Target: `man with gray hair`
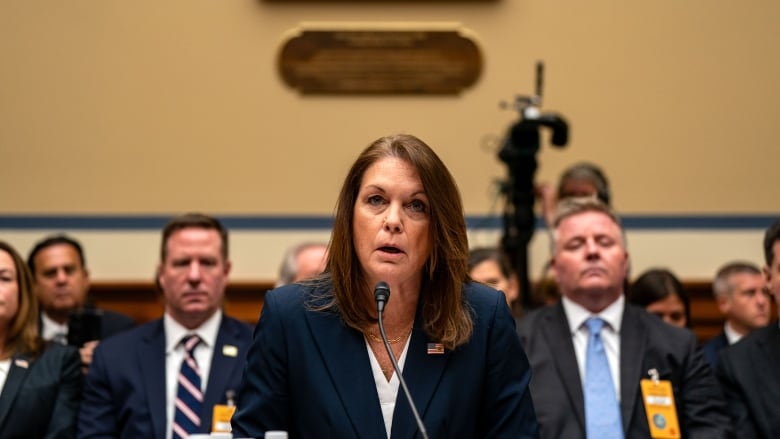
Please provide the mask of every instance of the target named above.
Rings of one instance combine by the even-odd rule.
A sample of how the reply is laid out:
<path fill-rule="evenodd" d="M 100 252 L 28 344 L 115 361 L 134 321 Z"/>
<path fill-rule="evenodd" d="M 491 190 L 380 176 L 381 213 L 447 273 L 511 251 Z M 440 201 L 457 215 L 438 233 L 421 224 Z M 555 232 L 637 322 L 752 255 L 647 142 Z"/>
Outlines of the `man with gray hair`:
<path fill-rule="evenodd" d="M 316 276 L 324 271 L 327 258 L 327 244 L 316 242 L 305 242 L 294 246 L 286 252 L 281 266 L 279 272 L 279 277 L 274 287 L 278 287 Z"/>
<path fill-rule="evenodd" d="M 724 348 L 735 343 L 753 330 L 768 325 L 770 317 L 770 299 L 765 289 L 765 282 L 758 266 L 748 262 L 736 261 L 725 264 L 717 271 L 713 285 L 713 291 L 718 308 L 725 319 L 723 332 L 702 347 L 705 357 L 712 367 L 716 368 L 719 352 Z"/>
<path fill-rule="evenodd" d="M 534 372 L 530 385 L 539 424 L 540 435 L 542 439 L 581 438 L 593 439 L 650 437 L 652 430 L 658 437 L 729 438 L 730 428 L 724 400 L 714 376 L 697 349 L 693 332 L 666 324 L 640 307 L 625 302 L 624 291 L 629 262 L 623 230 L 619 219 L 610 208 L 593 198 L 579 199 L 574 198 L 561 201 L 555 220 L 553 255 L 550 263 L 562 297 L 559 303 L 534 311 L 519 320 L 518 332 Z M 654 392 L 655 386 L 663 386 L 669 390 L 659 399 L 642 392 Z M 665 407 L 663 414 L 647 405 L 645 401 L 653 401 Z"/>

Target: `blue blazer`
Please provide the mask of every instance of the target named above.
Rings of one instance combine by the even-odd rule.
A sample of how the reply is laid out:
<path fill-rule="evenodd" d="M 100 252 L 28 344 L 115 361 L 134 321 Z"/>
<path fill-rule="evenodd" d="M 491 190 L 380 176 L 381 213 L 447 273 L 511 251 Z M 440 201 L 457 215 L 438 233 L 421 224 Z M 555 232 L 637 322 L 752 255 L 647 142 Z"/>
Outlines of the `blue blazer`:
<path fill-rule="evenodd" d="M 0 438 L 76 438 L 76 422 L 83 383 L 80 358 L 76 348 L 50 343 L 39 357 L 34 359 L 28 356 L 18 354 L 12 357 L 8 376 L 0 394 Z"/>
<path fill-rule="evenodd" d="M 101 342 L 95 350 L 92 364 L 87 374 L 84 396 L 78 420 L 78 438 L 149 438 L 166 439 L 166 430 L 165 336 L 162 318 L 146 324 L 118 334 Z M 251 339 L 251 330 L 248 325 L 223 315 L 214 349 L 201 417 L 203 421 L 200 432 L 210 433 L 213 405 L 226 403 L 226 390 L 238 390 L 247 349 Z M 236 346 L 238 355 L 226 356 L 223 350 L 223 346 Z"/>
<path fill-rule="evenodd" d="M 249 353 L 236 413 L 233 419 L 233 432 L 236 437 L 262 437 L 266 430 L 287 430 L 290 438 L 383 438 L 387 436 L 363 333 L 344 325 L 338 313 L 308 310 L 304 304 L 313 297 L 329 293 L 331 286 L 314 287 L 295 283 L 268 293 Z M 409 343 L 403 374 L 430 438 L 537 438 L 536 420 L 528 387 L 531 375 L 529 364 L 515 333 L 514 322 L 502 294 L 483 285 L 465 284 L 464 299 L 473 311 L 474 330 L 470 342 L 456 349 L 439 354 L 428 353 L 428 344 L 434 342 L 423 331 L 419 307 Z M 406 398 L 399 386 L 392 426 L 392 439 L 419 438 L 418 430 Z"/>

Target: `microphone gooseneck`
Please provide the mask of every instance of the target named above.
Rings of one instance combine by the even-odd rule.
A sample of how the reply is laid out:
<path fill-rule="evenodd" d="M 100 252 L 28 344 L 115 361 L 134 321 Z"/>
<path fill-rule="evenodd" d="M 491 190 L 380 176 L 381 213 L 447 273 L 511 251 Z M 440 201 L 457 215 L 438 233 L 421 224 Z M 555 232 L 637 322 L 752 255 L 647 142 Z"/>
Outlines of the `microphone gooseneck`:
<path fill-rule="evenodd" d="M 398 365 L 386 334 L 383 321 L 383 312 L 390 295 L 390 289 L 386 282 L 381 281 L 376 284 L 374 293 L 377 304 L 378 316 L 378 324 L 381 337 L 386 350 L 390 358 L 392 365 L 397 376 L 412 412 L 419 430 L 424 439 L 429 439 L 427 432 L 414 403 L 409 390 Z"/>

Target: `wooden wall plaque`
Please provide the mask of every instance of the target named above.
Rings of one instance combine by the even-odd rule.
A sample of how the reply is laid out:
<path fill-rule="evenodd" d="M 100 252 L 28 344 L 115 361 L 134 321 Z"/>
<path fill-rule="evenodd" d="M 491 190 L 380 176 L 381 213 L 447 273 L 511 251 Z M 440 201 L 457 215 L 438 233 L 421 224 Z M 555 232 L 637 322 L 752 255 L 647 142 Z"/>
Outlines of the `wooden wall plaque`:
<path fill-rule="evenodd" d="M 346 30 L 304 30 L 284 43 L 279 56 L 279 71 L 285 83 L 305 94 L 455 94 L 475 83 L 481 73 L 482 59 L 476 43 L 456 30 Z"/>

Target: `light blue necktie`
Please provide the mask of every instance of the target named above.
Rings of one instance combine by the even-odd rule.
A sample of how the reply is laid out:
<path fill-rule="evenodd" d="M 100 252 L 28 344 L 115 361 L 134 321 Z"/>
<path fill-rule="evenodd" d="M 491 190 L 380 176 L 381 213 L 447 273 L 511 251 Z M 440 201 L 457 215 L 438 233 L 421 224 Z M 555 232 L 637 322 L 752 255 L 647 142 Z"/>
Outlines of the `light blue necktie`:
<path fill-rule="evenodd" d="M 601 331 L 605 323 L 601 318 L 591 317 L 585 323 L 589 333 L 586 357 L 585 388 L 584 400 L 585 404 L 586 434 L 588 439 L 600 439 L 623 438 L 622 424 L 619 404 L 616 395 L 605 350 L 601 337 Z"/>

